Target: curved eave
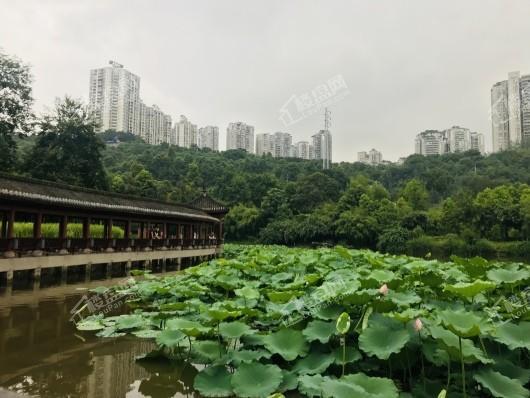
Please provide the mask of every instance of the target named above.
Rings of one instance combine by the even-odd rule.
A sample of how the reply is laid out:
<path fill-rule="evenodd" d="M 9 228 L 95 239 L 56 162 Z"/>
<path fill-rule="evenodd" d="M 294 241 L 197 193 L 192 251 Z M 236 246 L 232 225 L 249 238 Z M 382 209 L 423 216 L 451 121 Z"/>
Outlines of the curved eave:
<path fill-rule="evenodd" d="M 44 204 L 48 204 L 88 209 L 93 210 L 100 210 L 140 214 L 145 215 L 154 215 L 175 217 L 196 220 L 202 220 L 206 221 L 219 222 L 219 219 L 207 215 L 191 214 L 179 211 L 166 210 L 144 207 L 100 203 L 61 197 L 54 197 L 35 193 L 31 193 L 10 189 L 0 188 L 0 196 L 12 199 L 19 200 L 36 201 Z"/>

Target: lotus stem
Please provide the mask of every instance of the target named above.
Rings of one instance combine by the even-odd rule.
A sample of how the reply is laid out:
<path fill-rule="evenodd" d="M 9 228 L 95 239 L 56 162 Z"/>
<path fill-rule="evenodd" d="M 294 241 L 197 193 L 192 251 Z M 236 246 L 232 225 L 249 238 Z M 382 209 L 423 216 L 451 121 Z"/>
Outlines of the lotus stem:
<path fill-rule="evenodd" d="M 424 391 L 425 391 L 426 387 L 425 380 L 425 371 L 423 355 L 423 351 L 422 347 L 423 345 L 422 341 L 421 332 L 422 331 L 418 330 L 418 335 L 420 343 L 420 357 L 422 369 L 422 379 Z"/>
<path fill-rule="evenodd" d="M 449 391 L 450 382 L 451 378 L 451 360 L 449 356 L 448 363 L 448 370 L 447 381 L 446 390 Z"/>
<path fill-rule="evenodd" d="M 467 398 L 466 388 L 465 373 L 465 367 L 463 358 L 462 345 L 461 338 L 459 335 L 459 344 L 460 356 L 461 364 L 462 382 L 463 394 L 464 398 Z"/>
<path fill-rule="evenodd" d="M 346 355 L 346 351 L 345 336 L 343 336 L 341 337 L 342 353 L 342 376 L 344 376 L 345 372 Z"/>

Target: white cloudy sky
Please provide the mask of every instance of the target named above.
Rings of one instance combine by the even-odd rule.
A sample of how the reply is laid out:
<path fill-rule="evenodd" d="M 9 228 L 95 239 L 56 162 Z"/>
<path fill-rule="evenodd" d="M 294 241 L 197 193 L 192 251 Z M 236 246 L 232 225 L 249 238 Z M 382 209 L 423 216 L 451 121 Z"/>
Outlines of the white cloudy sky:
<path fill-rule="evenodd" d="M 189 0 L 185 1 L 165 0 L 86 0 L 1 0 L 0 46 L 5 52 L 16 55 L 32 65 L 35 79 L 34 90 L 37 111 L 53 104 L 54 98 L 67 94 L 87 100 L 89 69 L 106 65 L 111 58 L 141 77 L 141 96 L 147 104 L 156 104 L 175 118 L 183 113 L 200 126 L 210 124 L 219 125 L 221 148 L 225 143 L 225 128 L 230 121 L 244 121 L 255 126 L 256 133 L 282 131 L 292 132 L 295 141 L 306 139 L 323 126 L 321 112 L 286 128 L 279 119 L 279 109 L 294 94 L 303 94 L 336 75 L 343 75 L 351 94 L 331 106 L 334 143 L 334 160 L 354 161 L 358 151 L 375 147 L 383 152 L 384 158 L 392 160 L 412 152 L 415 134 L 426 129 L 443 129 L 457 124 L 486 134 L 487 149 L 491 148 L 491 132 L 489 116 L 489 94 L 492 83 L 506 78 L 508 72 L 514 70 L 530 74 L 530 1 L 453 0 L 439 1 L 413 0 L 360 1 L 324 0 Z"/>

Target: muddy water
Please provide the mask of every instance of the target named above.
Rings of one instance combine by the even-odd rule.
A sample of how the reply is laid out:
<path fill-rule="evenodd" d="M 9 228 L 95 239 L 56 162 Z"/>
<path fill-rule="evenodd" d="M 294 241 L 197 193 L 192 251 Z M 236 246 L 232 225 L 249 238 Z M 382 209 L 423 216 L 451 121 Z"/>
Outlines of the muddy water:
<path fill-rule="evenodd" d="M 147 340 L 125 338 L 104 339 L 95 337 L 93 332 L 78 332 L 70 320 L 70 312 L 89 288 L 119 283 L 123 278 L 42 288 L 30 285 L 11 288 L 0 288 L 0 397 L 92 397 L 97 398 L 142 397 L 199 397 L 190 387 L 197 371 L 193 366 L 170 363 L 147 363 L 134 361 L 136 356 L 150 352 L 154 344 Z"/>

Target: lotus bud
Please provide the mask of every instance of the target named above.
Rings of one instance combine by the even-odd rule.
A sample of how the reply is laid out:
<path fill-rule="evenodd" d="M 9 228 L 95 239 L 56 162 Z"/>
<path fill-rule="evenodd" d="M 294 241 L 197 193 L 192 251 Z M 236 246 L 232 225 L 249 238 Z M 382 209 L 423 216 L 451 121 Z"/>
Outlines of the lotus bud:
<path fill-rule="evenodd" d="M 414 323 L 414 327 L 415 331 L 419 332 L 423 327 L 423 325 L 422 321 L 418 318 L 417 318 Z"/>
<path fill-rule="evenodd" d="M 389 290 L 387 284 L 383 284 L 379 289 L 379 293 L 384 294 L 382 295 L 387 295 Z"/>

